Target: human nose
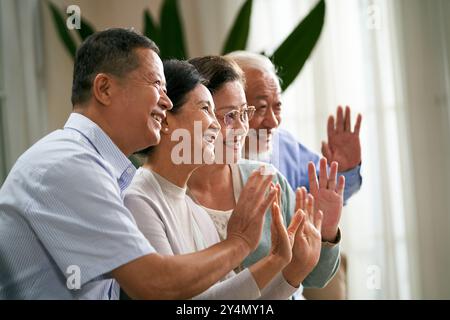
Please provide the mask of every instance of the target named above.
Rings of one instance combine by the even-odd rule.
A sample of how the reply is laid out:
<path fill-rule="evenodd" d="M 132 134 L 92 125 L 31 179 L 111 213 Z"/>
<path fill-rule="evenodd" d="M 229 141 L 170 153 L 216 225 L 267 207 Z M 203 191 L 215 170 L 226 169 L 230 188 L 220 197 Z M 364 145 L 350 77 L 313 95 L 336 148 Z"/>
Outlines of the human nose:
<path fill-rule="evenodd" d="M 271 129 L 276 128 L 279 126 L 279 122 L 276 117 L 272 109 L 270 108 L 266 113 L 264 117 L 263 124 L 267 127 Z"/>
<path fill-rule="evenodd" d="M 213 121 L 211 125 L 211 127 L 215 128 L 213 129 L 221 130 L 221 126 L 215 114 L 213 114 Z"/>
<path fill-rule="evenodd" d="M 173 105 L 172 101 L 170 99 L 165 91 L 161 89 L 160 92 L 160 98 L 158 103 L 160 106 L 162 108 L 168 111 L 172 109 Z"/>
<path fill-rule="evenodd" d="M 235 129 L 243 129 L 245 130 L 248 126 L 248 117 L 245 117 L 242 111 L 237 118 L 235 120 L 232 127 Z"/>

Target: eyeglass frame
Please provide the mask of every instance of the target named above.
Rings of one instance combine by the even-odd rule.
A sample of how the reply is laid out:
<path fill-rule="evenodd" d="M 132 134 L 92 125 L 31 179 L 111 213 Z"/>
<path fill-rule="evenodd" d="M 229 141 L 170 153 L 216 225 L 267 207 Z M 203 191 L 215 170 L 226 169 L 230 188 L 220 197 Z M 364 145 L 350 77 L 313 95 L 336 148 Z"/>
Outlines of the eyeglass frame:
<path fill-rule="evenodd" d="M 228 127 L 232 127 L 232 126 L 236 120 L 236 118 L 230 121 L 234 121 L 230 124 L 227 124 L 225 118 L 226 120 L 227 115 L 231 114 L 235 114 L 238 113 L 239 115 L 239 119 L 242 123 L 247 122 L 251 120 L 255 114 L 256 108 L 255 106 L 247 106 L 242 108 L 242 110 L 239 110 L 235 109 L 228 112 L 223 115 L 218 115 L 220 114 L 215 113 L 216 117 L 222 119 L 226 126 Z M 243 119 L 243 116 L 244 112 L 247 112 L 247 120 Z M 249 111 L 252 111 L 251 116 L 249 115 Z"/>

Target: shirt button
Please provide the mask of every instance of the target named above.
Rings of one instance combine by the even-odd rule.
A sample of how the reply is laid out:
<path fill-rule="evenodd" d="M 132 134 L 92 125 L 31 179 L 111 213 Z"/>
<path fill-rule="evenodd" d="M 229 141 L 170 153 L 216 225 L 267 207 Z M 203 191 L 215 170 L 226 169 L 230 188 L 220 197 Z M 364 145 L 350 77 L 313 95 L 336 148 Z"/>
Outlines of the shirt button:
<path fill-rule="evenodd" d="M 131 168 L 129 168 L 125 171 L 129 174 L 132 174 L 133 173 L 133 169 Z"/>

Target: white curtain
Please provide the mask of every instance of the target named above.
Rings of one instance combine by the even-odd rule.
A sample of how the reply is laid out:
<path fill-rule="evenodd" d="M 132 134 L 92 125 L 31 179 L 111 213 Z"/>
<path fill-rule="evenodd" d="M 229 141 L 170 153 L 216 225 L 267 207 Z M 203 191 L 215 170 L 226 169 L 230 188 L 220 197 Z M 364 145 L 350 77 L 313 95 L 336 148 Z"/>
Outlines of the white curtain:
<path fill-rule="evenodd" d="M 42 77 L 43 77 L 42 33 L 38 0 L 0 0 L 0 18 L 1 28 L 0 45 L 2 64 L 0 71 L 0 77 L 3 83 L 4 94 L 2 102 L 2 112 L 3 120 L 1 126 L 4 144 L 6 168 L 8 172 L 19 155 L 46 132 L 45 94 L 44 94 Z"/>
<path fill-rule="evenodd" d="M 295 83 L 284 94 L 283 127 L 295 134 L 301 142 L 320 153 L 320 141 L 326 139 L 326 121 L 328 116 L 334 113 L 337 105 L 351 105 L 354 121 L 357 111 L 363 114 L 361 137 L 363 152 L 363 185 L 361 191 L 353 197 L 345 208 L 343 222 L 343 250 L 349 257 L 349 299 L 362 299 L 450 298 L 449 280 L 450 252 L 447 247 L 450 222 L 448 194 L 449 158 L 449 47 L 445 40 L 450 31 L 448 27 L 449 2 L 438 0 L 427 1 L 381 0 L 327 0 L 326 22 L 319 42 L 310 60 Z M 255 0 L 250 50 L 272 52 L 316 2 L 288 0 L 281 1 Z M 421 118 L 430 121 L 426 124 L 420 122 Z M 430 177 L 430 168 L 437 176 Z M 426 142 L 437 145 L 431 148 Z M 440 109 L 432 109 L 437 103 Z M 430 163 L 430 156 L 436 159 Z"/>

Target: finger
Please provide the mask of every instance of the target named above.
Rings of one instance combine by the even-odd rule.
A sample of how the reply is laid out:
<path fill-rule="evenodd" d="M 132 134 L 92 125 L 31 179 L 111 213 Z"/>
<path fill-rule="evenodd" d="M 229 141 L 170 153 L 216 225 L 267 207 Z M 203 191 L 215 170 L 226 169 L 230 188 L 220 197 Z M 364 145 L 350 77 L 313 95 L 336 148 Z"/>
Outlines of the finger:
<path fill-rule="evenodd" d="M 306 205 L 306 209 L 307 217 L 312 224 L 314 221 L 314 197 L 310 194 L 308 194 L 307 199 Z"/>
<path fill-rule="evenodd" d="M 274 188 L 275 192 L 278 191 L 272 181 L 273 177 L 271 176 L 263 176 L 262 180 L 255 183 L 255 189 L 253 189 L 254 194 L 251 194 L 250 197 L 253 198 L 262 199 L 267 192 L 268 187 L 271 186 Z"/>
<path fill-rule="evenodd" d="M 335 123 L 333 115 L 329 116 L 327 124 L 327 132 L 328 138 L 330 141 L 330 137 L 334 135 L 335 131 Z"/>
<path fill-rule="evenodd" d="M 271 204 L 275 201 L 276 197 L 276 190 L 274 187 L 269 193 L 267 197 L 263 200 L 261 204 L 257 205 L 257 213 L 264 215 L 267 210 Z"/>
<path fill-rule="evenodd" d="M 299 236 L 303 236 L 305 227 L 307 220 L 306 213 L 302 210 L 300 210 L 299 213 L 300 216 L 302 217 L 296 232 L 296 237 Z"/>
<path fill-rule="evenodd" d="M 336 130 L 337 133 L 342 133 L 344 130 L 344 123 L 343 114 L 343 110 L 341 106 L 339 106 L 337 110 Z"/>
<path fill-rule="evenodd" d="M 269 186 L 272 182 L 270 176 L 264 176 L 256 174 L 253 179 L 248 181 L 245 186 L 244 189 L 239 198 L 239 201 L 252 201 L 255 203 L 255 207 L 257 207 L 264 201 L 267 190 Z M 273 191 L 276 191 L 275 187 Z"/>
<path fill-rule="evenodd" d="M 341 196 L 343 196 L 345 187 L 345 178 L 342 174 L 341 176 L 339 176 L 338 180 L 338 184 L 336 192 Z"/>
<path fill-rule="evenodd" d="M 362 120 L 362 115 L 360 114 L 358 114 L 356 122 L 354 129 L 354 133 L 357 135 L 359 135 L 360 131 L 361 124 Z"/>
<path fill-rule="evenodd" d="M 344 127 L 344 131 L 349 132 L 351 132 L 351 114 L 350 107 L 348 106 L 346 106 L 345 111 L 345 118 Z"/>
<path fill-rule="evenodd" d="M 296 213 L 300 208 L 301 210 L 301 202 L 302 192 L 300 188 L 297 188 L 295 194 L 296 194 L 295 209 L 294 209 Z"/>
<path fill-rule="evenodd" d="M 279 183 L 276 184 L 277 194 L 277 202 L 280 208 L 282 207 L 282 203 L 281 194 L 282 192 L 281 187 Z"/>
<path fill-rule="evenodd" d="M 268 180 L 271 181 L 273 177 L 273 174 L 267 174 L 267 170 L 265 169 L 265 165 L 261 165 L 258 169 L 254 171 L 247 181 L 247 184 L 254 185 L 255 187 L 259 187 L 261 183 L 262 184 L 265 183 L 267 179 Z"/>
<path fill-rule="evenodd" d="M 308 165 L 308 175 L 309 179 L 310 191 L 312 194 L 317 194 L 319 186 L 318 183 L 315 165 L 314 164 L 313 162 L 309 162 Z"/>
<path fill-rule="evenodd" d="M 305 203 L 306 199 L 307 191 L 305 187 L 300 187 L 302 188 L 297 188 L 296 193 L 296 199 L 295 212 L 296 212 L 301 209 L 305 210 Z"/>
<path fill-rule="evenodd" d="M 319 188 L 327 188 L 328 181 L 327 172 L 327 160 L 324 158 L 322 158 L 321 157 L 319 167 L 320 165 L 319 178 Z"/>
<path fill-rule="evenodd" d="M 273 202 L 271 208 L 271 213 L 272 219 L 270 228 L 271 230 L 272 243 L 273 242 L 276 235 L 276 228 L 275 223 L 276 217 L 275 219 L 276 213 L 276 202 Z"/>
<path fill-rule="evenodd" d="M 328 181 L 328 189 L 331 190 L 335 191 L 336 187 L 336 183 L 338 167 L 338 163 L 336 162 L 332 162 L 331 164 L 330 173 Z"/>
<path fill-rule="evenodd" d="M 299 211 L 296 211 L 292 219 L 290 224 L 287 229 L 288 233 L 291 234 L 295 234 L 300 224 L 304 218 L 304 215 L 301 214 L 301 210 L 297 210 Z"/>
<path fill-rule="evenodd" d="M 317 229 L 319 233 L 321 232 L 323 217 L 323 212 L 320 210 L 319 209 L 315 215 L 314 220 L 314 225 L 316 229 Z"/>
<path fill-rule="evenodd" d="M 308 193 L 306 188 L 305 187 L 301 187 L 301 191 L 302 195 L 300 204 L 300 208 L 303 210 L 305 210 L 306 206 L 306 202 L 307 196 Z"/>
<path fill-rule="evenodd" d="M 321 150 L 323 155 L 327 160 L 331 162 L 332 160 L 332 152 L 329 146 L 326 142 L 323 141 Z"/>
<path fill-rule="evenodd" d="M 284 228 L 283 219 L 280 208 L 277 203 L 277 202 L 274 201 L 272 204 L 272 225 L 278 230 L 276 231 L 280 230 L 280 224 L 282 228 Z"/>

